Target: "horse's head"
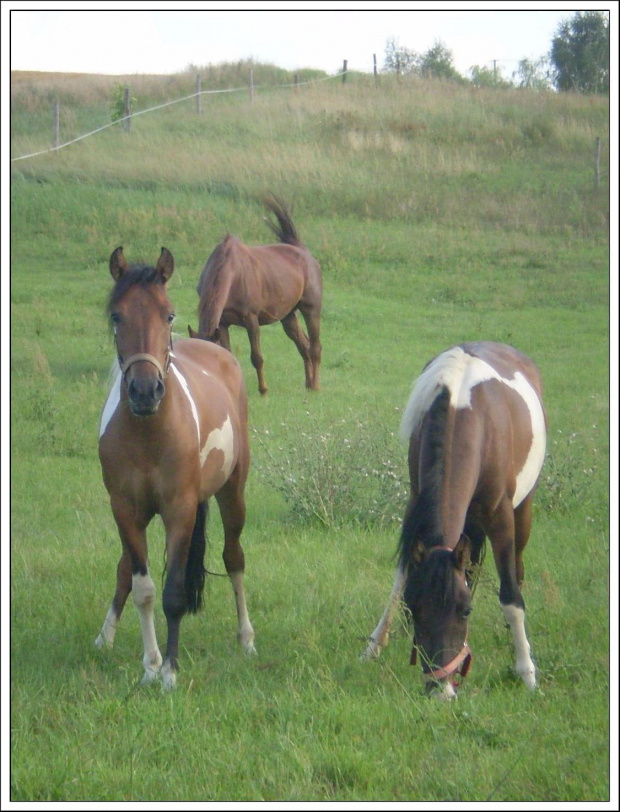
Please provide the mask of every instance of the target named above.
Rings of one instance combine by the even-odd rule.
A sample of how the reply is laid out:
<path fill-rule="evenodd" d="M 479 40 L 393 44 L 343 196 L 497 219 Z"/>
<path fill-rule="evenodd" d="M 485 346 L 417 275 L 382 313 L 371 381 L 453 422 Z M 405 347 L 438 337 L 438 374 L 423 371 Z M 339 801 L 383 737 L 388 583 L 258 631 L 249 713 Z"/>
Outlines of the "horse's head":
<path fill-rule="evenodd" d="M 190 338 L 199 339 L 209 341 L 220 345 L 220 331 L 219 327 L 214 330 L 210 335 L 200 332 L 196 331 L 188 324 L 188 331 Z"/>
<path fill-rule="evenodd" d="M 135 416 L 146 417 L 156 412 L 165 393 L 165 380 L 170 360 L 172 325 L 174 313 L 166 291 L 166 285 L 174 270 L 174 261 L 172 255 L 166 248 L 162 248 L 160 257 L 155 268 L 144 265 L 128 266 L 120 246 L 112 254 L 110 260 L 110 272 L 116 283 L 109 297 L 108 311 L 115 337 L 117 353 L 122 372 L 131 411 Z"/>
<path fill-rule="evenodd" d="M 471 659 L 471 655 L 467 644 L 468 618 L 471 611 L 471 592 L 466 579 L 466 570 L 470 556 L 470 541 L 462 535 L 454 550 L 444 546 L 428 547 L 418 543 L 413 550 L 404 598 L 413 618 L 414 640 L 411 662 L 415 663 L 417 650 L 420 654 L 428 693 L 438 692 L 443 699 L 455 697 L 454 678 L 456 674 L 466 675 Z"/>

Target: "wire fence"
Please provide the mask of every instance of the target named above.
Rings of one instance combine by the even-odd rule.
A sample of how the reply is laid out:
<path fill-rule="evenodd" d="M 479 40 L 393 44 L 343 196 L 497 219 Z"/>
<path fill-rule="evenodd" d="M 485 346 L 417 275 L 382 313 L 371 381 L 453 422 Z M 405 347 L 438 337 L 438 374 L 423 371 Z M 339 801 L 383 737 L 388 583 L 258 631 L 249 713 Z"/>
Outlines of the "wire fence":
<path fill-rule="evenodd" d="M 193 99 L 208 95 L 243 92 L 248 92 L 248 86 L 234 88 L 213 90 L 200 90 L 192 94 L 146 109 L 130 113 L 93 130 L 61 144 L 57 144 L 49 148 L 17 157 L 11 158 L 11 163 L 28 159 L 60 150 L 117 125 L 125 123 L 138 116 L 157 111 L 161 109 Z M 292 82 L 279 85 L 254 85 L 252 80 L 250 84 L 251 91 L 263 89 L 297 88 L 302 86 L 316 84 L 336 79 L 345 79 L 347 71 L 345 67 L 343 71 L 331 76 L 300 82 Z"/>

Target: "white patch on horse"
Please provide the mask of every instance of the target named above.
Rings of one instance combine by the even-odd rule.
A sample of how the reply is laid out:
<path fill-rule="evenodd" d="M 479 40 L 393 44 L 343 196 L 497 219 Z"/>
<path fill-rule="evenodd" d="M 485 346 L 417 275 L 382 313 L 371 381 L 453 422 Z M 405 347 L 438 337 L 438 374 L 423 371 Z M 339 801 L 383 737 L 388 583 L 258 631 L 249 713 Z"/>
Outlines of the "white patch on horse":
<path fill-rule="evenodd" d="M 101 438 L 120 401 L 121 385 L 122 373 L 119 367 L 113 381 L 103 410 L 100 422 L 99 437 Z"/>
<path fill-rule="evenodd" d="M 162 663 L 162 657 L 157 642 L 154 624 L 154 614 L 155 586 L 148 572 L 144 575 L 137 573 L 132 576 L 132 590 L 135 604 L 139 615 L 142 631 L 144 649 L 143 664 L 145 671 L 142 681 L 143 685 L 152 682 L 158 677 Z"/>
<path fill-rule="evenodd" d="M 196 426 L 198 438 L 198 444 L 200 448 L 200 427 L 197 409 L 195 402 L 190 392 L 188 384 L 185 378 L 174 363 L 171 363 L 170 368 L 176 376 L 180 384 L 188 399 L 192 413 Z"/>
<path fill-rule="evenodd" d="M 513 507 L 517 507 L 533 488 L 542 468 L 546 446 L 546 433 L 543 409 L 536 391 L 521 372 L 516 372 L 513 379 L 504 378 L 488 363 L 467 353 L 461 347 L 454 347 L 438 356 L 423 372 L 415 384 L 403 416 L 400 431 L 403 440 L 408 440 L 431 406 L 439 390 L 445 386 L 450 391 L 450 405 L 456 409 L 471 408 L 471 392 L 477 385 L 490 380 L 498 380 L 518 393 L 525 403 L 530 413 L 532 436 L 532 441 L 524 467 L 517 473 L 515 493 L 513 497 Z"/>
<path fill-rule="evenodd" d="M 219 429 L 213 429 L 209 434 L 203 447 L 200 452 L 200 462 L 203 467 L 209 454 L 213 450 L 220 450 L 224 452 L 224 461 L 222 469 L 227 479 L 232 469 L 234 457 L 233 451 L 234 447 L 234 438 L 232 426 L 229 415 Z"/>

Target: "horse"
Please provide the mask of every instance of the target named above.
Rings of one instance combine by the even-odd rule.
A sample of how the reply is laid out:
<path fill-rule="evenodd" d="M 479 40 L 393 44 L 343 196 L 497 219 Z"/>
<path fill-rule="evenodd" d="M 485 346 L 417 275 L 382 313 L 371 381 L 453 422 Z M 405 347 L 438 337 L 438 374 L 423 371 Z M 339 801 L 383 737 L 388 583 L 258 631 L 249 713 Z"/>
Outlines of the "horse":
<path fill-rule="evenodd" d="M 103 479 L 122 544 L 115 594 L 95 645 L 100 648 L 111 647 L 128 595 L 132 591 L 140 620 L 144 647 L 142 683 L 149 683 L 161 676 L 164 689 L 174 689 L 177 679 L 180 623 L 185 613 L 196 613 L 201 606 L 205 577 L 205 527 L 210 496 L 216 497 L 224 528 L 224 564 L 235 594 L 238 625 L 237 636 L 245 653 L 255 654 L 253 628 L 248 615 L 244 589 L 244 554 L 239 540 L 245 521 L 244 491 L 250 459 L 246 392 L 242 372 L 236 358 L 218 346 L 187 338 L 172 340 L 173 308 L 167 293 L 167 283 L 174 272 L 174 256 L 164 247 L 156 266 L 127 264 L 120 246 L 113 251 L 108 265 L 115 283 L 108 298 L 107 312 L 114 335 L 118 362 L 117 373 L 100 418 L 99 453 Z M 157 644 L 154 622 L 155 587 L 148 566 L 146 529 L 155 514 L 161 515 L 166 535 L 166 566 L 163 603 L 168 635 L 164 660 Z"/>
<path fill-rule="evenodd" d="M 189 326 L 189 336 L 215 342 L 230 350 L 229 325 L 243 326 L 248 334 L 251 350 L 251 361 L 257 372 L 259 392 L 263 395 L 269 391 L 263 374 L 263 357 L 261 353 L 259 327 L 280 321 L 286 334 L 295 344 L 304 362 L 306 388 L 319 390 L 319 368 L 321 359 L 320 322 L 322 299 L 322 277 L 320 265 L 300 240 L 287 208 L 277 197 L 270 195 L 264 200 L 268 210 L 276 216 L 277 224 L 265 217 L 267 224 L 279 239 L 279 244 L 250 246 L 228 233 L 210 255 L 203 269 L 197 286 L 199 327 L 197 333 Z M 303 316 L 309 335 L 304 334 L 297 317 L 297 309 Z"/>
<path fill-rule="evenodd" d="M 530 690 L 536 688 L 536 671 L 525 629 L 525 606 L 521 590 L 524 575 L 523 552 L 531 532 L 532 500 L 545 457 L 547 420 L 543 404 L 540 372 L 532 360 L 515 348 L 502 344 L 483 341 L 463 344 L 448 349 L 428 362 L 414 385 L 401 422 L 401 438 L 408 442 L 410 498 L 404 514 L 397 552 L 398 563 L 388 604 L 368 643 L 363 658 L 374 659 L 388 643 L 391 622 L 403 596 L 413 624 L 413 645 L 410 662 L 414 665 L 419 651 L 427 693 L 451 700 L 456 695 L 457 675 L 465 678 L 472 659 L 467 637 L 474 587 L 472 581 L 480 566 L 486 538 L 489 537 L 500 583 L 499 602 L 512 633 L 516 657 L 516 672 Z"/>

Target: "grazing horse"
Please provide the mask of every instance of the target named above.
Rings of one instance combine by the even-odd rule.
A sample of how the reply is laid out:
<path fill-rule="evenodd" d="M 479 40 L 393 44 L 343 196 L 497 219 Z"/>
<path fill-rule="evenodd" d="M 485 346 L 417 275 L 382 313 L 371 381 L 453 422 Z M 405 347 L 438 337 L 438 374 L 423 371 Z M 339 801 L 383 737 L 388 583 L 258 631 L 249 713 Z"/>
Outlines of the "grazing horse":
<path fill-rule="evenodd" d="M 115 595 L 95 645 L 112 647 L 117 626 L 130 590 L 139 613 L 144 647 L 144 684 L 161 676 L 165 689 L 174 688 L 177 673 L 180 623 L 186 612 L 194 613 L 201 607 L 204 582 L 205 527 L 208 499 L 215 495 L 224 525 L 224 563 L 235 593 L 238 622 L 238 639 L 246 653 L 255 653 L 253 629 L 248 616 L 243 585 L 244 555 L 239 540 L 245 519 L 244 489 L 250 460 L 247 421 L 247 402 L 242 372 L 235 358 L 216 345 L 190 339 L 172 339 L 173 309 L 165 289 L 175 267 L 172 255 L 163 247 L 156 268 L 145 265 L 128 266 L 120 246 L 110 256 L 110 271 L 115 283 L 108 301 L 108 312 L 115 339 L 119 368 L 101 417 L 99 451 L 103 477 L 122 544 Z M 163 593 L 163 606 L 168 628 L 167 649 L 162 663 L 154 626 L 155 587 L 148 568 L 146 528 L 156 513 L 162 517 L 166 535 L 166 575 Z"/>
<path fill-rule="evenodd" d="M 414 386 L 401 423 L 401 436 L 409 442 L 408 460 L 411 496 L 404 516 L 398 550 L 399 560 L 389 602 L 363 656 L 374 659 L 387 644 L 391 621 L 402 595 L 413 620 L 414 635 L 411 664 L 419 651 L 428 692 L 438 692 L 441 698 L 455 697 L 454 678 L 458 672 L 464 678 L 472 660 L 467 641 L 468 619 L 472 606 L 471 576 L 480 560 L 486 536 L 490 541 L 500 582 L 499 601 L 512 632 L 516 655 L 516 671 L 528 688 L 536 687 L 536 673 L 525 631 L 522 586 L 524 571 L 522 557 L 530 533 L 532 498 L 544 460 L 546 445 L 546 419 L 541 397 L 540 371 L 528 357 L 510 346 L 489 342 L 478 342 L 452 347 L 429 362 Z"/>
<path fill-rule="evenodd" d="M 273 195 L 265 199 L 266 207 L 275 215 L 278 223 L 266 222 L 279 239 L 279 245 L 249 246 L 230 234 L 213 250 L 204 267 L 197 285 L 199 328 L 197 333 L 189 328 L 190 336 L 216 342 L 230 351 L 229 325 L 243 326 L 247 331 L 251 347 L 251 361 L 257 372 L 259 392 L 264 395 L 268 390 L 263 373 L 263 359 L 260 348 L 259 327 L 280 321 L 286 334 L 295 344 L 304 362 L 306 388 L 319 390 L 319 367 L 321 358 L 320 321 L 322 298 L 322 278 L 320 265 L 301 242 L 285 205 Z M 296 310 L 303 315 L 308 332 L 307 338 L 299 323 Z"/>

